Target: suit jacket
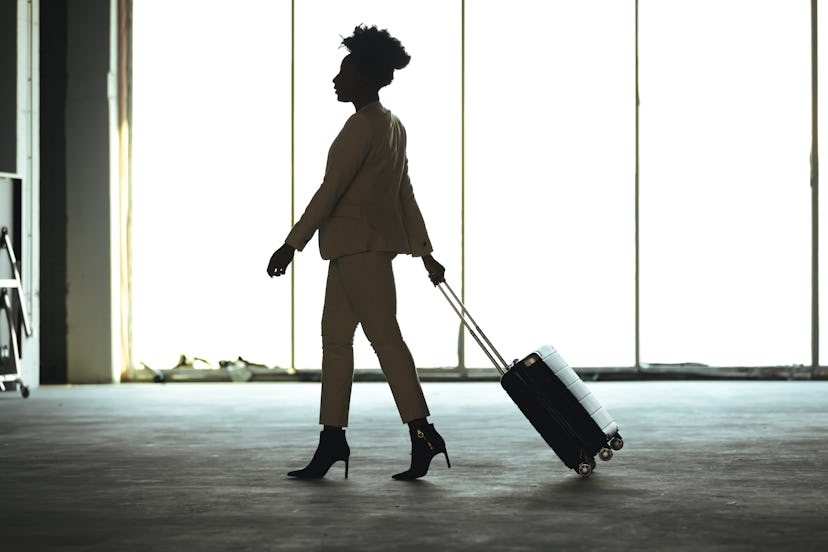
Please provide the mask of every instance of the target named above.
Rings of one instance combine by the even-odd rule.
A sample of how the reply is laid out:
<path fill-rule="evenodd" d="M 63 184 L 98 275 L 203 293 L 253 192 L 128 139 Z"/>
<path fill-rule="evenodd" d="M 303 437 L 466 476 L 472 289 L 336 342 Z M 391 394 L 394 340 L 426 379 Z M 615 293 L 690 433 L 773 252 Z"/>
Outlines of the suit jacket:
<path fill-rule="evenodd" d="M 408 163 L 406 153 L 406 131 L 399 119 L 377 101 L 365 106 L 349 118 L 330 148 L 323 182 L 305 209 L 304 213 L 288 235 L 286 243 L 301 251 L 318 229 L 320 253 L 323 259 L 332 259 L 347 255 L 370 251 L 393 252 L 421 256 L 433 252 L 421 212 L 416 201 L 408 173 Z"/>

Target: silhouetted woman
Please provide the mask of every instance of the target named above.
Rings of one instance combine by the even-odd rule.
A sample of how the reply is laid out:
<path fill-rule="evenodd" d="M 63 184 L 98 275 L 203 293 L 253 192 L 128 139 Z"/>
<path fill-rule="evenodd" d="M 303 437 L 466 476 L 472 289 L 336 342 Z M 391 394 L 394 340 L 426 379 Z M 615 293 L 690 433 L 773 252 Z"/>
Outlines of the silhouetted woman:
<path fill-rule="evenodd" d="M 352 103 L 356 109 L 330 147 L 324 180 L 282 246 L 272 255 L 267 269 L 270 277 L 284 274 L 296 250 L 302 250 L 318 229 L 321 258 L 330 260 L 322 320 L 323 359 L 320 423 L 324 425 L 317 450 L 307 467 L 287 474 L 299 478 L 322 478 L 334 462 L 344 460 L 346 478 L 350 451 L 345 438 L 354 368 L 353 341 L 356 328 L 360 324 L 376 353 L 403 422 L 408 424 L 412 445 L 410 469 L 392 477 L 404 480 L 416 479 L 426 474 L 433 456 L 444 453 L 449 464 L 444 440 L 427 420 L 429 413 L 411 354 L 402 337 L 396 318 L 396 294 L 392 261 L 398 253 L 421 257 L 434 286 L 444 281 L 445 268 L 431 256 L 432 246 L 408 176 L 405 129 L 399 119 L 379 103 L 378 90 L 392 82 L 394 70 L 404 68 L 411 59 L 401 44 L 385 30 L 360 25 L 342 43 L 349 51 L 333 81 L 338 101 Z"/>

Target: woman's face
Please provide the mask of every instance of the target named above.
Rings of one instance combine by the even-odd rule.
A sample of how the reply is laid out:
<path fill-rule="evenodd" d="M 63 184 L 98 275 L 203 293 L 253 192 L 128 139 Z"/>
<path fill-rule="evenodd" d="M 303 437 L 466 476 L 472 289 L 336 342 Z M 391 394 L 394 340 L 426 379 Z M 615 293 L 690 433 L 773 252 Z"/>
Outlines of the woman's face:
<path fill-rule="evenodd" d="M 361 76 L 356 65 L 349 55 L 342 59 L 339 73 L 334 77 L 333 82 L 338 101 L 343 102 L 352 102 L 364 91 L 365 81 Z"/>

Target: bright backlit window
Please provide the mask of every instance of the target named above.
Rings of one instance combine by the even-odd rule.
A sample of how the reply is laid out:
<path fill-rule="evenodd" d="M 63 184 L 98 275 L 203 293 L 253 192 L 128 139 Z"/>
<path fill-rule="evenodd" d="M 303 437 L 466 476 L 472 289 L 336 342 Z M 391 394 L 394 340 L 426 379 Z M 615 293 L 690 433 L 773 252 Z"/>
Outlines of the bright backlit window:
<path fill-rule="evenodd" d="M 376 25 L 398 38 L 413 58 L 407 67 L 395 73 L 394 81 L 380 92 L 380 102 L 399 117 L 407 129 L 410 176 L 435 249 L 434 256 L 448 268 L 448 278 L 459 281 L 460 251 L 460 154 L 461 148 L 460 103 L 460 1 L 430 0 L 405 5 L 385 0 L 338 1 L 334 0 L 305 0 L 296 3 L 295 35 L 296 61 L 296 215 L 297 219 L 323 179 L 327 149 L 354 109 L 352 104 L 337 103 L 332 82 L 348 49 L 338 47 L 343 37 L 349 36 L 357 24 Z M 430 283 L 420 260 L 401 255 L 394 261 L 400 327 L 419 367 L 455 366 L 456 362 L 457 325 L 439 293 Z M 296 259 L 296 363 L 300 368 L 321 366 L 320 322 L 328 264 L 320 259 L 316 237 Z M 360 367 L 379 367 L 376 356 L 359 328 L 355 340 L 355 366 Z M 286 219 L 281 227 L 286 235 L 290 227 Z"/>
<path fill-rule="evenodd" d="M 521 0 L 507 4 L 467 2 L 466 163 L 466 210 L 467 302 L 481 325 L 485 322 L 491 338 L 508 358 L 521 356 L 546 343 L 552 343 L 570 363 L 580 366 L 631 366 L 634 362 L 634 12 L 630 4 L 611 0 L 585 3 L 564 1 L 544 2 Z M 489 365 L 470 338 L 466 346 L 468 366 Z"/>
<path fill-rule="evenodd" d="M 425 0 L 415 3 L 384 0 L 303 0 L 293 3 L 268 0 L 142 0 L 134 3 L 133 84 L 133 328 L 135 360 L 157 367 L 174 366 L 180 353 L 216 362 L 239 357 L 271 365 L 317 368 L 321 365 L 320 322 L 327 266 L 319 257 L 316 238 L 295 258 L 294 277 L 267 278 L 265 265 L 322 181 L 328 147 L 354 108 L 337 102 L 331 82 L 346 51 L 338 46 L 357 24 L 377 25 L 401 40 L 413 59 L 380 94 L 381 102 L 399 116 L 408 130 L 411 177 L 439 259 L 447 268 L 447 278 L 508 361 L 550 342 L 575 366 L 633 366 L 635 362 L 635 3 L 614 0 L 477 2 L 456 0 Z M 774 0 L 640 0 L 641 173 L 640 188 L 640 353 L 644 363 L 700 362 L 712 365 L 808 364 L 810 337 L 810 193 L 809 2 Z M 395 260 L 400 325 L 419 367 L 456 366 L 459 322 L 428 280 L 420 260 L 402 255 Z M 378 367 L 373 351 L 359 329 L 355 345 L 356 367 Z M 488 367 L 490 363 L 469 337 L 464 352 L 466 367 Z M 294 50 L 295 95 L 291 103 L 291 46 Z"/>
<path fill-rule="evenodd" d="M 642 362 L 699 362 L 712 365 L 762 365 L 808 363 L 809 351 L 809 166 L 810 130 L 809 11 L 807 2 L 734 0 L 641 1 L 640 14 L 641 176 L 641 324 Z"/>
<path fill-rule="evenodd" d="M 266 275 L 268 257 L 282 243 L 290 210 L 290 4 L 265 0 L 245 0 L 240 2 L 145 0 L 134 3 L 133 252 L 133 324 L 135 358 L 156 368 L 175 365 L 181 353 L 213 361 L 238 357 L 285 366 L 290 364 L 290 282 L 272 282 Z"/>

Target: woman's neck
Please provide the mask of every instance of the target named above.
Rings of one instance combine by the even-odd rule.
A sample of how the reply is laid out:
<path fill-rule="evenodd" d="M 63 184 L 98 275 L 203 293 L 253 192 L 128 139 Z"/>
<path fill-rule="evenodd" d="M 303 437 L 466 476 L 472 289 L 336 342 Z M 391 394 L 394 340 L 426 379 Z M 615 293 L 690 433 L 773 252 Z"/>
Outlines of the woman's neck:
<path fill-rule="evenodd" d="M 369 94 L 359 98 L 353 100 L 353 104 L 356 111 L 358 111 L 367 105 L 373 102 L 380 101 L 377 93 Z"/>

